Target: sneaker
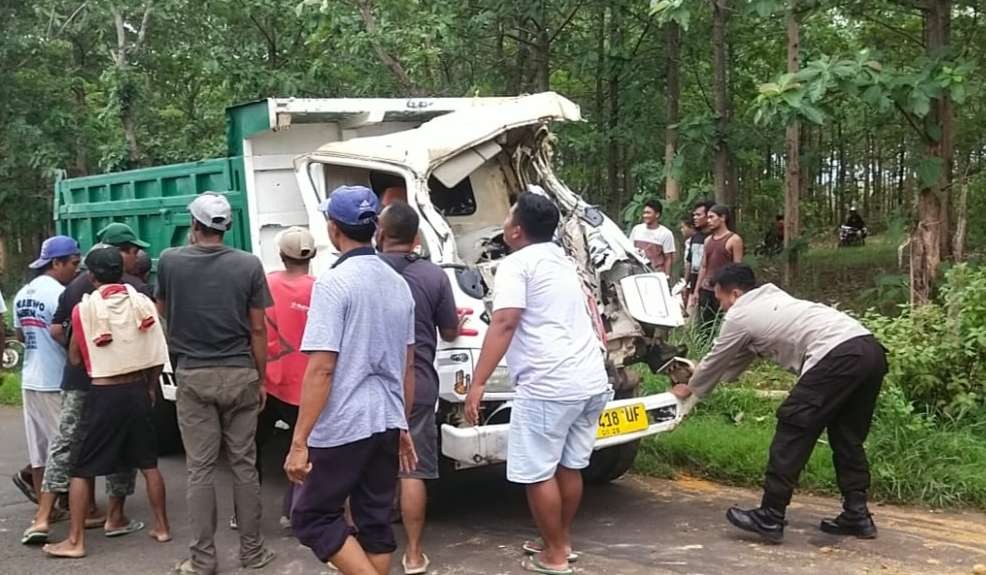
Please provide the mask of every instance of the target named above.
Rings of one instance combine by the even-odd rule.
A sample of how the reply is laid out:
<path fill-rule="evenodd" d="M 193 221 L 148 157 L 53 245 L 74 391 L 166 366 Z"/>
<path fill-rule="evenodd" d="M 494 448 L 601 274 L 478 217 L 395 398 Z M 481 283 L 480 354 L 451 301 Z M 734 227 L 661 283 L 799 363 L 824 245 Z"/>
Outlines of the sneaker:
<path fill-rule="evenodd" d="M 258 558 L 250 562 L 241 562 L 242 567 L 249 569 L 260 569 L 270 564 L 276 557 L 276 553 L 267 548 L 264 548 Z"/>

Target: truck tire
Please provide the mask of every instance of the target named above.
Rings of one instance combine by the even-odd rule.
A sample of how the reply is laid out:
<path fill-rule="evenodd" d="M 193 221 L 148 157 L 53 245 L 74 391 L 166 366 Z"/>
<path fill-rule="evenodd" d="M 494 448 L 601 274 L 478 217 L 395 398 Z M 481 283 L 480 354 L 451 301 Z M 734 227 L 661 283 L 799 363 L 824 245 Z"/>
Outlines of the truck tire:
<path fill-rule="evenodd" d="M 182 440 L 177 420 L 176 403 L 164 399 L 159 396 L 154 407 L 154 414 L 157 437 L 158 455 L 169 455 L 183 452 Z"/>
<path fill-rule="evenodd" d="M 640 444 L 640 440 L 599 450 L 593 453 L 589 467 L 583 470 L 583 478 L 586 483 L 600 485 L 611 482 L 625 475 L 631 469 Z"/>

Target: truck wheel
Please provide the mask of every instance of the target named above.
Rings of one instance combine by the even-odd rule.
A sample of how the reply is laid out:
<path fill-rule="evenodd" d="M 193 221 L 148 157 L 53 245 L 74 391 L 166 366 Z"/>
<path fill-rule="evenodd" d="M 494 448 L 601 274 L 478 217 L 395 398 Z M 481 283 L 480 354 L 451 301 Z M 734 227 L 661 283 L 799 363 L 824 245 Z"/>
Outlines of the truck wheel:
<path fill-rule="evenodd" d="M 159 455 L 168 455 L 183 452 L 182 440 L 177 420 L 176 403 L 164 399 L 159 396 L 155 404 L 154 413 L 158 450 Z"/>
<path fill-rule="evenodd" d="M 593 453 L 589 467 L 583 470 L 583 478 L 586 483 L 598 485 L 609 483 L 621 477 L 629 471 L 633 464 L 640 444 L 639 440 L 599 450 Z"/>

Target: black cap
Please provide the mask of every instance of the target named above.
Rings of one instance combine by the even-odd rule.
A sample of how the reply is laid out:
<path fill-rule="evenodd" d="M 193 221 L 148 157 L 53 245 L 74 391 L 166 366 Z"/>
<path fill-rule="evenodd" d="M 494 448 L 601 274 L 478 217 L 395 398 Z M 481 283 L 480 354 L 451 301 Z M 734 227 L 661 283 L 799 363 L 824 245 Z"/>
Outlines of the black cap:
<path fill-rule="evenodd" d="M 102 283 L 114 283 L 119 281 L 123 273 L 123 260 L 119 248 L 111 246 L 90 250 L 85 259 L 86 268 Z"/>

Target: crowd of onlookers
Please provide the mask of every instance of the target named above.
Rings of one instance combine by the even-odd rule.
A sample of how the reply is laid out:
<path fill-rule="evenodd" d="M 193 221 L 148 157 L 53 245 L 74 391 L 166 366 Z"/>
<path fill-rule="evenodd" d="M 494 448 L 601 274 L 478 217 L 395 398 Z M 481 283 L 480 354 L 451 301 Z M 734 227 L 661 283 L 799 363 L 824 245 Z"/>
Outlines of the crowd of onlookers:
<path fill-rule="evenodd" d="M 74 238 L 59 235 L 46 240 L 31 267 L 38 274 L 13 298 L 14 325 L 26 348 L 21 384 L 29 464 L 13 481 L 38 507 L 21 541 L 57 558 L 84 558 L 86 529 L 101 529 L 108 538 L 141 532 L 146 524 L 127 515 L 125 505 L 140 470 L 153 516 L 149 534 L 159 544 L 172 540 L 164 479 L 158 469 L 154 407 L 160 400 L 159 376 L 172 368 L 177 382 L 177 416 L 186 455 L 189 555 L 173 568 L 178 575 L 212 574 L 218 570 L 216 468 L 222 455 L 232 474 L 234 513 L 228 522 L 240 537 L 239 559 L 243 568 L 260 569 L 276 559 L 261 534 L 261 452 L 279 424 L 293 430 L 283 469 L 291 483 L 280 508 L 281 523 L 321 561 L 348 575 L 384 575 L 398 546 L 391 522 L 397 505 L 408 539 L 400 563 L 405 575 L 427 574 L 431 561 L 423 549 L 427 480 L 438 478 L 438 376 L 434 364 L 438 339 L 456 340 L 463 322 L 447 273 L 418 253 L 419 215 L 401 194 L 378 195 L 363 186 L 342 186 L 321 207 L 338 257 L 317 279 L 310 275 L 316 240 L 306 228 L 287 228 L 276 239 L 284 270 L 266 273 L 259 258 L 223 243 L 232 222 L 231 206 L 221 194 L 203 193 L 189 204 L 189 244 L 161 252 L 154 290 L 148 286 L 148 246 L 124 223 L 109 224 L 84 256 Z M 554 240 L 561 219 L 557 206 L 542 193 L 519 193 L 503 225 L 503 238 L 511 253 L 497 266 L 487 331 L 464 403 L 466 423 L 482 423 L 484 386 L 505 358 L 515 385 L 508 440 L 507 479 L 524 485 L 540 538 L 524 542 L 524 570 L 550 575 L 573 573 L 572 527 L 582 496 L 582 471 L 591 462 L 600 414 L 613 396 L 596 302 L 589 301 L 575 263 Z M 728 228 L 729 209 L 700 202 L 684 224 L 683 277 L 689 308 L 704 321 L 725 313 L 719 338 L 690 381 L 671 390 L 679 399 L 708 394 L 720 380 L 736 377 L 756 356 L 770 358 L 802 375 L 781 411 L 760 509 L 729 511 L 733 524 L 778 542 L 783 533 L 784 515 L 800 471 L 821 431 L 828 428 L 847 511 L 820 526 L 828 532 L 869 537 L 877 533 L 865 505 L 869 476 L 862 445 L 886 365 L 880 345 L 855 320 L 825 306 L 797 300 L 771 285 L 757 286 L 751 268 L 742 264 L 743 240 Z M 652 200 L 630 237 L 653 268 L 670 276 L 676 251 L 673 233 L 661 224 L 662 204 Z M 66 539 L 49 543 L 52 523 L 70 517 Z M 106 477 L 106 509 L 96 504 L 94 478 Z"/>

